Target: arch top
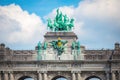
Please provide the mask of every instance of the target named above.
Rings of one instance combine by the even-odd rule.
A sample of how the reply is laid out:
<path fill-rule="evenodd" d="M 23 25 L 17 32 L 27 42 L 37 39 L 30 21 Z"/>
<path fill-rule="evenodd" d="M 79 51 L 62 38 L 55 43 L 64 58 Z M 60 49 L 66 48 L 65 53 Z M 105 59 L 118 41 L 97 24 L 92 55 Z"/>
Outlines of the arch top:
<path fill-rule="evenodd" d="M 67 78 L 63 76 L 58 76 L 60 75 L 54 77 L 50 80 L 67 80 Z"/>
<path fill-rule="evenodd" d="M 22 76 L 17 80 L 26 80 L 24 79 L 30 78 L 34 80 L 32 77 L 28 76 Z"/>
<path fill-rule="evenodd" d="M 85 79 L 86 80 L 102 80 L 100 77 L 96 76 L 90 76 Z"/>

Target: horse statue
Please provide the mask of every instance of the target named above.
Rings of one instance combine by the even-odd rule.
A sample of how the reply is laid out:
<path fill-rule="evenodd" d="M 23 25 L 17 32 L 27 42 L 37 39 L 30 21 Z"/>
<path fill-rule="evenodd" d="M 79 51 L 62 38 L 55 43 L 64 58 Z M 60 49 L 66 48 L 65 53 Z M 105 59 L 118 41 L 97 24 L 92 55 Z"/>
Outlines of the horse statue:
<path fill-rule="evenodd" d="M 53 24 L 51 19 L 46 20 L 48 21 L 48 24 L 47 25 L 50 30 L 54 31 L 55 29 L 54 25 Z"/>
<path fill-rule="evenodd" d="M 70 32 L 72 29 L 73 26 L 74 28 L 74 19 L 71 19 L 69 25 L 68 23 L 68 28 Z"/>

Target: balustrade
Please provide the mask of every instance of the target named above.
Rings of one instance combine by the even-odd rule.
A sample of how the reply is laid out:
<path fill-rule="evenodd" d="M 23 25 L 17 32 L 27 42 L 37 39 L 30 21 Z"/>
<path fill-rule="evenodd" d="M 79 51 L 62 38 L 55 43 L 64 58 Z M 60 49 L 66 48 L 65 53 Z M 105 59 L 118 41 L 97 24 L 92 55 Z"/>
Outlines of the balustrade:
<path fill-rule="evenodd" d="M 0 53 L 0 61 L 7 61 L 5 60 L 10 61 L 33 61 L 31 60 L 36 61 L 37 61 L 37 54 L 17 54 L 5 55 L 1 55 Z M 81 53 L 80 55 L 76 55 L 76 57 L 75 61 L 76 60 L 84 60 L 82 61 L 87 60 L 91 60 L 95 61 L 104 60 L 108 60 L 110 55 L 102 54 L 85 54 Z M 120 54 L 115 54 L 117 55 L 113 55 L 112 59 L 115 60 L 120 60 L 119 56 L 120 58 Z M 43 56 L 43 60 L 44 60 L 48 59 L 44 57 L 45 55 Z M 57 56 L 54 56 L 55 58 L 52 59 L 56 59 L 56 57 Z M 73 60 L 75 59 L 71 58 L 71 60 Z M 75 57 L 75 56 L 71 56 L 71 57 Z M 49 54 L 48 57 L 50 57 Z M 70 54 L 73 55 L 75 54 Z M 64 57 L 63 55 L 62 57 Z M 47 53 L 46 54 L 47 56 Z"/>

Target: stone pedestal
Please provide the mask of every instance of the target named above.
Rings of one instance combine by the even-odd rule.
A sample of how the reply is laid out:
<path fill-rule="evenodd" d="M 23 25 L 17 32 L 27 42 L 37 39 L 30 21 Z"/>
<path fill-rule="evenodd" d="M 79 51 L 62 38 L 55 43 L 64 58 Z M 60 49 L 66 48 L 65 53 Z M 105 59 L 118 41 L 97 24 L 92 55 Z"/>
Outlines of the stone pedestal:
<path fill-rule="evenodd" d="M 62 39 L 60 40 L 67 41 L 67 43 L 63 46 L 65 46 L 64 51 L 62 54 L 63 55 L 59 55 L 61 56 L 59 57 L 54 54 L 58 54 L 57 50 L 54 50 L 53 47 L 49 46 L 51 45 L 49 44 L 47 49 L 46 50 L 46 56 L 45 60 L 74 60 L 74 58 L 73 54 L 71 54 L 72 49 L 71 48 L 73 41 L 76 41 L 78 39 L 77 35 L 73 32 L 47 32 L 44 36 L 44 42 L 50 43 L 52 41 L 57 41 L 59 37 L 60 38 Z"/>
<path fill-rule="evenodd" d="M 59 37 L 64 40 L 73 41 L 78 39 L 77 35 L 73 32 L 48 32 L 44 35 L 45 41 L 57 40 L 58 38 Z"/>

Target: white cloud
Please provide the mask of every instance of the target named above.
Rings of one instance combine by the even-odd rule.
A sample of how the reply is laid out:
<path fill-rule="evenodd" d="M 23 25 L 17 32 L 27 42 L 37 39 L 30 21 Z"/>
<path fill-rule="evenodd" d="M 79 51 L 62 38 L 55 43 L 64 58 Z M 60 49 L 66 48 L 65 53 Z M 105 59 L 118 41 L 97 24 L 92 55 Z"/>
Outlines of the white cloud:
<path fill-rule="evenodd" d="M 35 41 L 41 40 L 43 36 L 46 27 L 45 26 L 42 21 L 40 17 L 35 14 L 34 13 L 30 14 L 26 11 L 21 9 L 21 7 L 17 5 L 13 4 L 6 6 L 0 6 L 0 35 L 1 33 L 0 37 L 0 41 L 2 42 L 13 43 L 30 44 L 35 43 Z"/>
<path fill-rule="evenodd" d="M 84 1 L 80 1 L 78 6 L 77 7 L 71 6 L 61 6 L 60 9 L 63 13 L 68 15 L 68 17 L 76 19 L 75 20 L 75 27 L 74 31 L 78 36 L 81 42 L 81 44 L 83 44 L 89 48 L 101 48 L 105 47 L 106 49 L 109 45 L 111 49 L 111 47 L 112 43 L 113 45 L 115 41 L 120 41 L 119 34 L 120 36 L 120 30 L 119 32 L 120 26 L 120 9 L 119 11 L 120 5 L 120 0 L 82 0 Z M 46 31 L 45 28 L 46 28 L 44 23 L 42 22 L 41 18 L 34 14 L 30 14 L 26 11 L 22 10 L 20 6 L 13 4 L 6 6 L 0 6 L 0 40 L 1 42 L 16 43 L 27 44 L 25 43 L 31 44 L 35 43 L 39 40 L 43 39 L 44 32 Z M 50 18 L 54 18 L 56 13 L 56 9 L 53 9 L 53 11 L 49 13 L 49 14 L 45 16 L 45 19 Z"/>
<path fill-rule="evenodd" d="M 109 46 L 113 47 L 110 45 L 114 44 L 115 41 L 120 41 L 120 39 L 118 35 L 120 35 L 120 30 L 119 32 L 120 26 L 120 9 L 119 11 L 120 5 L 120 0 L 84 0 L 78 3 L 80 4 L 76 7 L 72 6 L 66 6 L 60 7 L 60 10 L 65 14 L 66 14 L 70 17 L 74 17 L 75 21 L 75 27 L 74 32 L 78 35 L 81 42 L 86 43 L 84 44 L 88 46 L 88 48 L 92 47 L 93 48 L 105 47 L 106 48 Z M 55 15 L 55 13 L 56 9 L 53 10 L 53 11 L 46 16 L 44 17 L 46 18 L 51 17 L 52 19 Z M 97 44 L 99 45 L 95 46 L 97 42 Z"/>
<path fill-rule="evenodd" d="M 76 9 L 76 13 L 79 13 L 84 17 L 93 18 L 102 19 L 100 20 L 106 19 L 104 20 L 108 19 L 106 20 L 111 19 L 120 19 L 120 14 L 119 16 L 120 12 L 119 10 L 120 6 L 119 3 L 120 5 L 120 0 L 86 0 L 80 3 L 79 4 L 79 5 Z M 78 15 L 80 14 L 76 14 Z"/>

